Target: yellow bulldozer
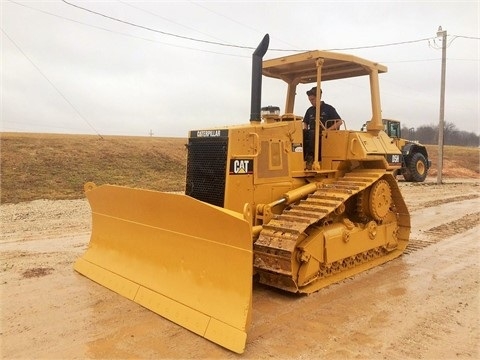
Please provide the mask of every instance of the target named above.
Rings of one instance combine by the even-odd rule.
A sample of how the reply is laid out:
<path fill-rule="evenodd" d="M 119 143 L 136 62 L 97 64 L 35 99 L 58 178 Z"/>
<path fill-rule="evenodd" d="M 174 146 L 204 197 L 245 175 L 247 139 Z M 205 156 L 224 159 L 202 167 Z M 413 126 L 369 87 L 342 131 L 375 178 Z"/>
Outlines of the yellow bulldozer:
<path fill-rule="evenodd" d="M 252 310 L 252 288 L 255 281 L 290 292 L 307 294 L 395 258 L 402 254 L 408 243 L 410 231 L 410 216 L 393 174 L 402 167 L 402 154 L 384 131 L 381 115 L 378 75 L 387 71 L 385 66 L 355 56 L 323 51 L 312 51 L 263 61 L 270 40 L 267 33 L 252 55 L 252 95 L 250 121 L 242 125 L 189 131 L 185 195 L 109 185 L 86 184 L 85 189 L 92 211 L 92 233 L 88 249 L 75 263 L 74 270 L 203 337 L 237 353 L 244 352 Z M 370 87 L 372 116 L 365 132 L 344 129 L 327 130 L 320 120 L 319 109 L 316 114 L 314 135 L 316 146 L 312 165 L 308 167 L 303 154 L 304 140 L 302 117 L 294 114 L 296 89 L 298 84 L 315 84 L 320 90 L 322 82 L 364 75 Z M 269 112 L 262 117 L 261 97 L 262 76 L 281 80 L 287 87 L 285 113 Z"/>

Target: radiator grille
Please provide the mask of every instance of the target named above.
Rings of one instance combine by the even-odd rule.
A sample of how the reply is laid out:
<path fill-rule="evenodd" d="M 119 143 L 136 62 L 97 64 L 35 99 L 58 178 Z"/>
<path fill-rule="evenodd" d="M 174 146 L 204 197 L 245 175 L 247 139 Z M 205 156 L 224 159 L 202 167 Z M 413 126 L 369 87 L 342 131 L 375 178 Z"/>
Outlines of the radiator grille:
<path fill-rule="evenodd" d="M 228 141 L 228 137 L 213 137 L 195 138 L 189 138 L 187 167 L 186 180 L 186 194 L 199 200 L 205 202 L 218 206 L 223 207 L 224 203 L 225 181 L 227 161 Z"/>

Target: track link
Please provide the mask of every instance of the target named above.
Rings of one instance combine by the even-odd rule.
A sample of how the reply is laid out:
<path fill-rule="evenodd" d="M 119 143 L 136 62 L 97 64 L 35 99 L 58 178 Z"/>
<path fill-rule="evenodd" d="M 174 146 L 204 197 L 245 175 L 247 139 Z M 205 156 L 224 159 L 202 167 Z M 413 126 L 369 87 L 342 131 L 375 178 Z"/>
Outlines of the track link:
<path fill-rule="evenodd" d="M 294 266 L 297 248 L 300 243 L 307 238 L 310 227 L 323 227 L 334 223 L 337 216 L 345 211 L 345 203 L 350 198 L 369 187 L 385 175 L 385 171 L 364 170 L 350 173 L 332 183 L 322 184 L 318 190 L 296 204 L 292 204 L 281 214 L 275 216 L 269 223 L 265 225 L 254 245 L 254 267 L 260 275 L 260 282 L 292 292 L 311 292 L 310 290 L 304 291 L 297 286 L 296 279 L 298 269 Z M 312 278 L 312 282 L 355 267 L 371 260 L 384 256 L 387 251 L 383 247 L 379 247 L 327 264 L 321 264 L 319 272 Z M 395 182 L 393 198 L 395 205 L 399 197 L 403 201 Z"/>

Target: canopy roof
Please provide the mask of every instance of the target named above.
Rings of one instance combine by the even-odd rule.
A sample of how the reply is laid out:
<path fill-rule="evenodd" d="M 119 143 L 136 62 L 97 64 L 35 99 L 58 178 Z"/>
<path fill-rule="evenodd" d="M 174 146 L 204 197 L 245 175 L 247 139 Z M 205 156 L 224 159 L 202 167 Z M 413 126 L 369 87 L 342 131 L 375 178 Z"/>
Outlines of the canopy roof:
<path fill-rule="evenodd" d="M 265 76 L 285 80 L 287 83 L 296 82 L 305 84 L 317 81 L 317 60 L 323 60 L 321 72 L 321 81 L 326 81 L 368 75 L 375 69 L 380 73 L 387 72 L 387 67 L 377 63 L 351 55 L 344 54 L 325 51 L 317 50 L 263 61 L 263 68 L 262 72 Z"/>

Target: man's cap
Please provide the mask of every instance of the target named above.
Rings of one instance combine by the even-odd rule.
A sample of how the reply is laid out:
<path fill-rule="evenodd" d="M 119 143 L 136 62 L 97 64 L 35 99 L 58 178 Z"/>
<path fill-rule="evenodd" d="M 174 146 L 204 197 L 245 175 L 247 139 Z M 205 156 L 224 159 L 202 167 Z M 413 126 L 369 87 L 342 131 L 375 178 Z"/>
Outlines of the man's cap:
<path fill-rule="evenodd" d="M 316 96 L 317 92 L 317 87 L 314 87 L 312 88 L 305 93 L 309 96 L 314 95 L 312 96 Z M 322 93 L 322 90 L 320 90 L 320 93 Z"/>

